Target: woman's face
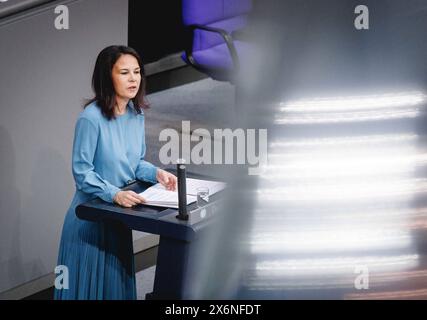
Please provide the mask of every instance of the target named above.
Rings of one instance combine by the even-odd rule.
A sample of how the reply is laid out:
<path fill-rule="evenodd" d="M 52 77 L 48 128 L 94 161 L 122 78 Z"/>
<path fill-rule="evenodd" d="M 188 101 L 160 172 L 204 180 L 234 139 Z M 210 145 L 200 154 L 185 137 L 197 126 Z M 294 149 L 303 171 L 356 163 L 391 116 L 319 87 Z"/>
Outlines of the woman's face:
<path fill-rule="evenodd" d="M 136 58 L 129 54 L 121 55 L 114 65 L 112 71 L 112 80 L 116 95 L 120 98 L 125 99 L 131 99 L 135 97 L 139 89 L 140 84 L 141 80 L 140 67 Z"/>

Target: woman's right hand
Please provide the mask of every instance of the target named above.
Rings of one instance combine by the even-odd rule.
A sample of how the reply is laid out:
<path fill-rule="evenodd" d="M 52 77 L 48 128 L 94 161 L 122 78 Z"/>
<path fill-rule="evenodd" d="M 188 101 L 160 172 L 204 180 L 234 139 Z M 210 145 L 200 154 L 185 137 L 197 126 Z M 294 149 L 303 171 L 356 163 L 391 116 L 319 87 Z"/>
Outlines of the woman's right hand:
<path fill-rule="evenodd" d="M 113 201 L 121 206 L 126 207 L 132 207 L 138 204 L 145 202 L 145 199 L 141 196 L 133 191 L 118 191 L 114 197 Z"/>

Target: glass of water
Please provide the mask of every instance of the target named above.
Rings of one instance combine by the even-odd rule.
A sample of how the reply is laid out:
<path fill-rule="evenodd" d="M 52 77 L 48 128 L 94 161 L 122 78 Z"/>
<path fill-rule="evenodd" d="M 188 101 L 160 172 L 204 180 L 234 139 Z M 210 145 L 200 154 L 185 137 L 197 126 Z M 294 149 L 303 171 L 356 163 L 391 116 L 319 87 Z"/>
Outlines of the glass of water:
<path fill-rule="evenodd" d="M 200 187 L 196 189 L 197 193 L 197 207 L 200 207 L 198 208 L 205 206 L 209 201 L 209 189 L 206 187 Z"/>

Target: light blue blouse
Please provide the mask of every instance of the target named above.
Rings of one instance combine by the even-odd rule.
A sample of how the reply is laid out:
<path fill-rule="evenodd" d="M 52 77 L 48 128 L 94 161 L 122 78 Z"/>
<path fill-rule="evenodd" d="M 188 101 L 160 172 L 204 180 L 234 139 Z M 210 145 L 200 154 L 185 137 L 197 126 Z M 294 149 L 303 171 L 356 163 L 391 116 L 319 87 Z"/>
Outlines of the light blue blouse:
<path fill-rule="evenodd" d="M 110 121 L 102 115 L 100 108 L 93 103 L 84 110 L 79 117 L 76 125 L 73 149 L 73 158 L 72 163 L 73 173 L 76 184 L 77 193 L 81 192 L 98 197 L 108 202 L 112 202 L 116 193 L 130 181 L 137 179 L 155 183 L 157 167 L 144 160 L 146 150 L 145 139 L 144 114 L 137 114 L 130 102 L 125 113 Z"/>

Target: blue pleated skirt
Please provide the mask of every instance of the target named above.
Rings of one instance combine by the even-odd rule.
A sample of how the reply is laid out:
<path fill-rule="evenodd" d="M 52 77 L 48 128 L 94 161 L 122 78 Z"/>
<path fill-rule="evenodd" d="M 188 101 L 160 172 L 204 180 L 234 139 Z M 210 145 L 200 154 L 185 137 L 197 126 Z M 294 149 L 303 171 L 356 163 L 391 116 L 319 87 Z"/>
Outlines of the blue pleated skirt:
<path fill-rule="evenodd" d="M 77 191 L 66 215 L 62 232 L 58 258 L 58 264 L 68 267 L 69 289 L 59 289 L 55 288 L 54 299 L 59 300 L 136 300 L 136 289 L 132 235 L 132 231 L 122 223 L 108 221 L 100 222 L 92 222 L 79 219 L 75 214 L 75 209 L 77 205 L 91 199 L 86 194 Z"/>

